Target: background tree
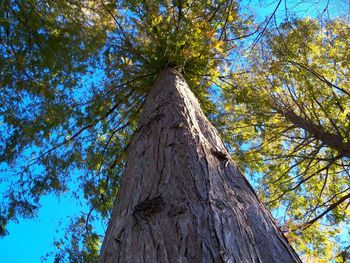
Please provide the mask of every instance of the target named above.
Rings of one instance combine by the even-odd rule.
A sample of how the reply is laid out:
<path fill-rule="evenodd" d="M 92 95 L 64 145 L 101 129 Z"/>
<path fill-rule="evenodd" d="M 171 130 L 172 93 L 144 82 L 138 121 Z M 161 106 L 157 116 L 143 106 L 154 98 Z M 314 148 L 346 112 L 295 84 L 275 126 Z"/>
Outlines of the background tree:
<path fill-rule="evenodd" d="M 344 228 L 340 222 L 348 222 L 350 213 L 349 164 L 350 134 L 349 125 L 350 121 L 349 108 L 350 103 L 349 76 L 349 25 L 344 20 L 324 21 L 305 19 L 285 23 L 269 31 L 258 49 L 250 55 L 242 73 L 231 75 L 233 81 L 229 84 L 235 89 L 224 89 L 224 96 L 228 99 L 223 106 L 226 112 L 224 116 L 225 130 L 229 143 L 239 152 L 240 164 L 245 167 L 252 173 L 258 174 L 259 194 L 266 202 L 269 208 L 276 211 L 290 240 L 294 240 L 298 248 L 308 254 L 317 255 L 325 260 L 335 255 L 333 242 L 328 239 L 335 236 Z"/>
<path fill-rule="evenodd" d="M 136 125 L 137 118 L 149 88 L 159 71 L 166 66 L 176 66 L 183 74 L 210 120 L 226 135 L 228 147 L 239 151 L 242 147 L 235 147 L 236 142 L 255 137 L 241 137 L 241 132 L 233 139 L 228 128 L 232 128 L 233 115 L 226 119 L 217 115 L 225 108 L 217 107 L 219 99 L 226 98 L 226 111 L 231 113 L 235 102 L 232 93 L 238 91 L 226 84 L 228 75 L 230 66 L 239 72 L 233 63 L 235 51 L 244 47 L 237 42 L 249 36 L 265 36 L 267 23 L 271 21 L 272 15 L 261 25 L 252 24 L 251 18 L 242 14 L 237 2 L 220 0 L 201 3 L 194 1 L 99 1 L 9 1 L 1 1 L 0 16 L 1 52 L 0 57 L 1 77 L 1 135 L 0 154 L 2 174 L 1 182 L 8 187 L 3 194 L 0 217 L 2 234 L 6 233 L 5 226 L 11 220 L 33 216 L 39 207 L 41 196 L 53 192 L 58 195 L 69 190 L 77 197 L 82 196 L 91 207 L 90 211 L 73 220 L 66 235 L 56 241 L 58 248 L 68 244 L 56 257 L 87 261 L 97 256 L 101 237 L 93 230 L 93 221 L 102 218 L 107 219 L 111 210 L 125 162 L 125 150 Z M 307 197 L 307 191 L 300 191 L 298 199 L 291 190 L 280 198 L 290 197 L 289 202 L 296 204 Z M 263 113 L 268 104 L 258 110 L 257 101 L 251 100 L 249 105 L 257 111 Z M 262 194 L 266 200 L 272 200 L 282 194 L 278 192 L 274 194 Z M 343 182 L 339 180 L 333 193 L 340 192 Z M 257 58 L 248 63 L 259 64 L 260 53 L 255 53 Z M 283 32 L 285 37 L 290 33 L 286 26 Z M 284 167 L 290 164 L 293 170 L 294 163 L 285 161 Z M 284 203 L 274 202 L 275 206 L 284 207 Z M 315 210 L 312 218 L 323 213 Z M 244 102 L 248 102 L 253 97 L 248 94 Z M 277 105 L 283 105 L 284 100 L 276 100 Z M 275 178 L 266 176 L 266 183 Z M 266 44 L 273 39 L 271 32 Z M 257 77 L 261 73 L 256 65 Z M 243 107 L 234 113 L 241 114 Z M 282 116 L 274 110 L 274 116 Z M 345 192 L 334 199 L 339 200 Z M 247 120 L 242 117 L 234 121 Z M 333 200 L 329 200 L 328 205 L 333 204 Z M 249 147 L 253 142 L 246 141 Z M 270 98 L 264 94 L 261 98 Z M 249 166 L 253 169 L 265 169 Z M 287 57 L 280 56 L 281 61 Z"/>

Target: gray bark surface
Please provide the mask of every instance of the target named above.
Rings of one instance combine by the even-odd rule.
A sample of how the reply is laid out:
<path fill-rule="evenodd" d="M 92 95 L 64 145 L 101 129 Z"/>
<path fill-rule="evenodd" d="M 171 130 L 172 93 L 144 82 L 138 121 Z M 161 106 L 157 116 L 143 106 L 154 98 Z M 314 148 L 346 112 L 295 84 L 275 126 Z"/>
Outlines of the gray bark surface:
<path fill-rule="evenodd" d="M 218 133 L 204 115 L 197 100 L 182 77 L 172 69 L 165 69 L 160 73 L 147 98 L 144 110 L 140 117 L 139 126 L 129 146 L 126 170 L 101 250 L 100 262 L 160 263 L 187 262 L 193 263 L 208 262 L 264 262 L 268 263 L 279 262 L 301 262 L 265 207 L 260 203 L 253 189 L 232 160 L 219 137 Z"/>

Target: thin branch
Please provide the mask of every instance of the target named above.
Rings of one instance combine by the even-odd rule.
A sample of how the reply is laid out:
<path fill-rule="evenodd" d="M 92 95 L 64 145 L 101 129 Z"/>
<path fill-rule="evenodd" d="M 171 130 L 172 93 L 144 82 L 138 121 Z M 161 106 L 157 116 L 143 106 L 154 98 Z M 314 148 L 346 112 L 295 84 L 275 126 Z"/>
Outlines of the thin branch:
<path fill-rule="evenodd" d="M 321 218 L 327 214 L 335 208 L 345 201 L 350 198 L 350 193 L 348 193 L 348 194 L 342 197 L 336 202 L 330 205 L 327 209 L 317 216 L 311 220 L 303 224 L 303 226 L 302 230 L 304 230 L 308 228 L 314 223 L 316 222 Z"/>

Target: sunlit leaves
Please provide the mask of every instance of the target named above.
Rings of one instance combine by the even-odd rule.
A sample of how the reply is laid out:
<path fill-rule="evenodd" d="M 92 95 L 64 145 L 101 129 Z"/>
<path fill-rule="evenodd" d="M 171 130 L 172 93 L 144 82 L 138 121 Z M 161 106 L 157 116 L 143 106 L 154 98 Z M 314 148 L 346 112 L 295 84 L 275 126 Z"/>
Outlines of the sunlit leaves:
<path fill-rule="evenodd" d="M 245 31 L 243 19 L 238 14 L 239 10 L 236 1 L 220 1 L 207 2 L 189 1 L 180 1 L 176 3 L 169 1 L 129 1 L 117 3 L 117 12 L 113 16 L 117 25 L 115 34 L 111 34 L 110 44 L 105 52 L 106 63 L 111 70 L 110 74 L 123 74 L 123 79 L 129 79 L 135 76 L 151 75 L 137 86 L 132 87 L 136 92 L 145 93 L 157 72 L 167 66 L 175 67 L 184 74 L 190 86 L 202 102 L 204 109 L 208 110 L 206 96 L 207 90 L 211 83 L 208 79 L 212 80 L 219 75 L 219 66 L 228 54 L 228 40 Z"/>
<path fill-rule="evenodd" d="M 288 235 L 299 250 L 324 262 L 337 252 L 329 250 L 334 246 L 327 238 L 336 236 L 338 223 L 349 220 L 349 153 L 347 152 L 350 135 L 348 109 L 350 104 L 348 47 L 350 39 L 350 29 L 348 24 L 340 20 L 319 22 L 311 19 L 304 19 L 282 24 L 266 33 L 266 37 L 259 48 L 254 50 L 249 56 L 243 73 L 239 74 L 231 73 L 231 87 L 223 90 L 227 101 L 224 107 L 226 113 L 223 117 L 226 121 L 225 132 L 228 141 L 237 151 L 241 165 L 258 175 L 260 195 L 270 208 L 277 213 L 288 229 Z M 323 227 L 321 223 L 333 225 L 335 230 Z M 296 233 L 303 238 L 297 237 Z"/>
<path fill-rule="evenodd" d="M 106 30 L 110 30 L 114 27 L 110 17 L 104 15 L 95 3 L 91 1 L 1 1 L 0 14 L 1 19 L 0 30 L 1 43 L 0 50 L 0 112 L 2 125 L 0 129 L 0 155 L 2 176 L 0 180 L 4 183 L 3 198 L 1 208 L 2 228 L 10 220 L 16 220 L 20 217 L 28 217 L 34 215 L 38 207 L 41 196 L 53 192 L 58 195 L 67 190 L 67 185 L 71 180 L 68 174 L 83 162 L 81 143 L 77 142 L 73 145 L 67 143 L 65 149 L 58 149 L 79 126 L 76 126 L 78 117 L 82 125 L 86 125 L 83 114 L 76 101 L 82 87 L 82 75 L 89 71 L 93 65 L 92 60 L 98 57 L 100 50 L 105 44 Z"/>

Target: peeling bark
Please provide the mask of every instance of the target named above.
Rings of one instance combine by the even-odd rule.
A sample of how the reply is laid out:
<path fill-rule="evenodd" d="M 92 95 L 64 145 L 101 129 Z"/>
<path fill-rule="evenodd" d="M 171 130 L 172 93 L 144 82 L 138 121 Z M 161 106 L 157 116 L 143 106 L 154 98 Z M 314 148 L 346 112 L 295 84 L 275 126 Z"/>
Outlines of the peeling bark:
<path fill-rule="evenodd" d="M 130 262 L 134 263 L 179 262 L 195 263 L 200 262 L 269 262 L 301 262 L 265 207 L 260 203 L 253 189 L 234 163 L 219 137 L 218 133 L 204 115 L 197 100 L 182 77 L 172 69 L 165 69 L 160 74 L 149 94 L 135 134 L 129 147 L 126 170 L 100 254 L 100 262 Z"/>

